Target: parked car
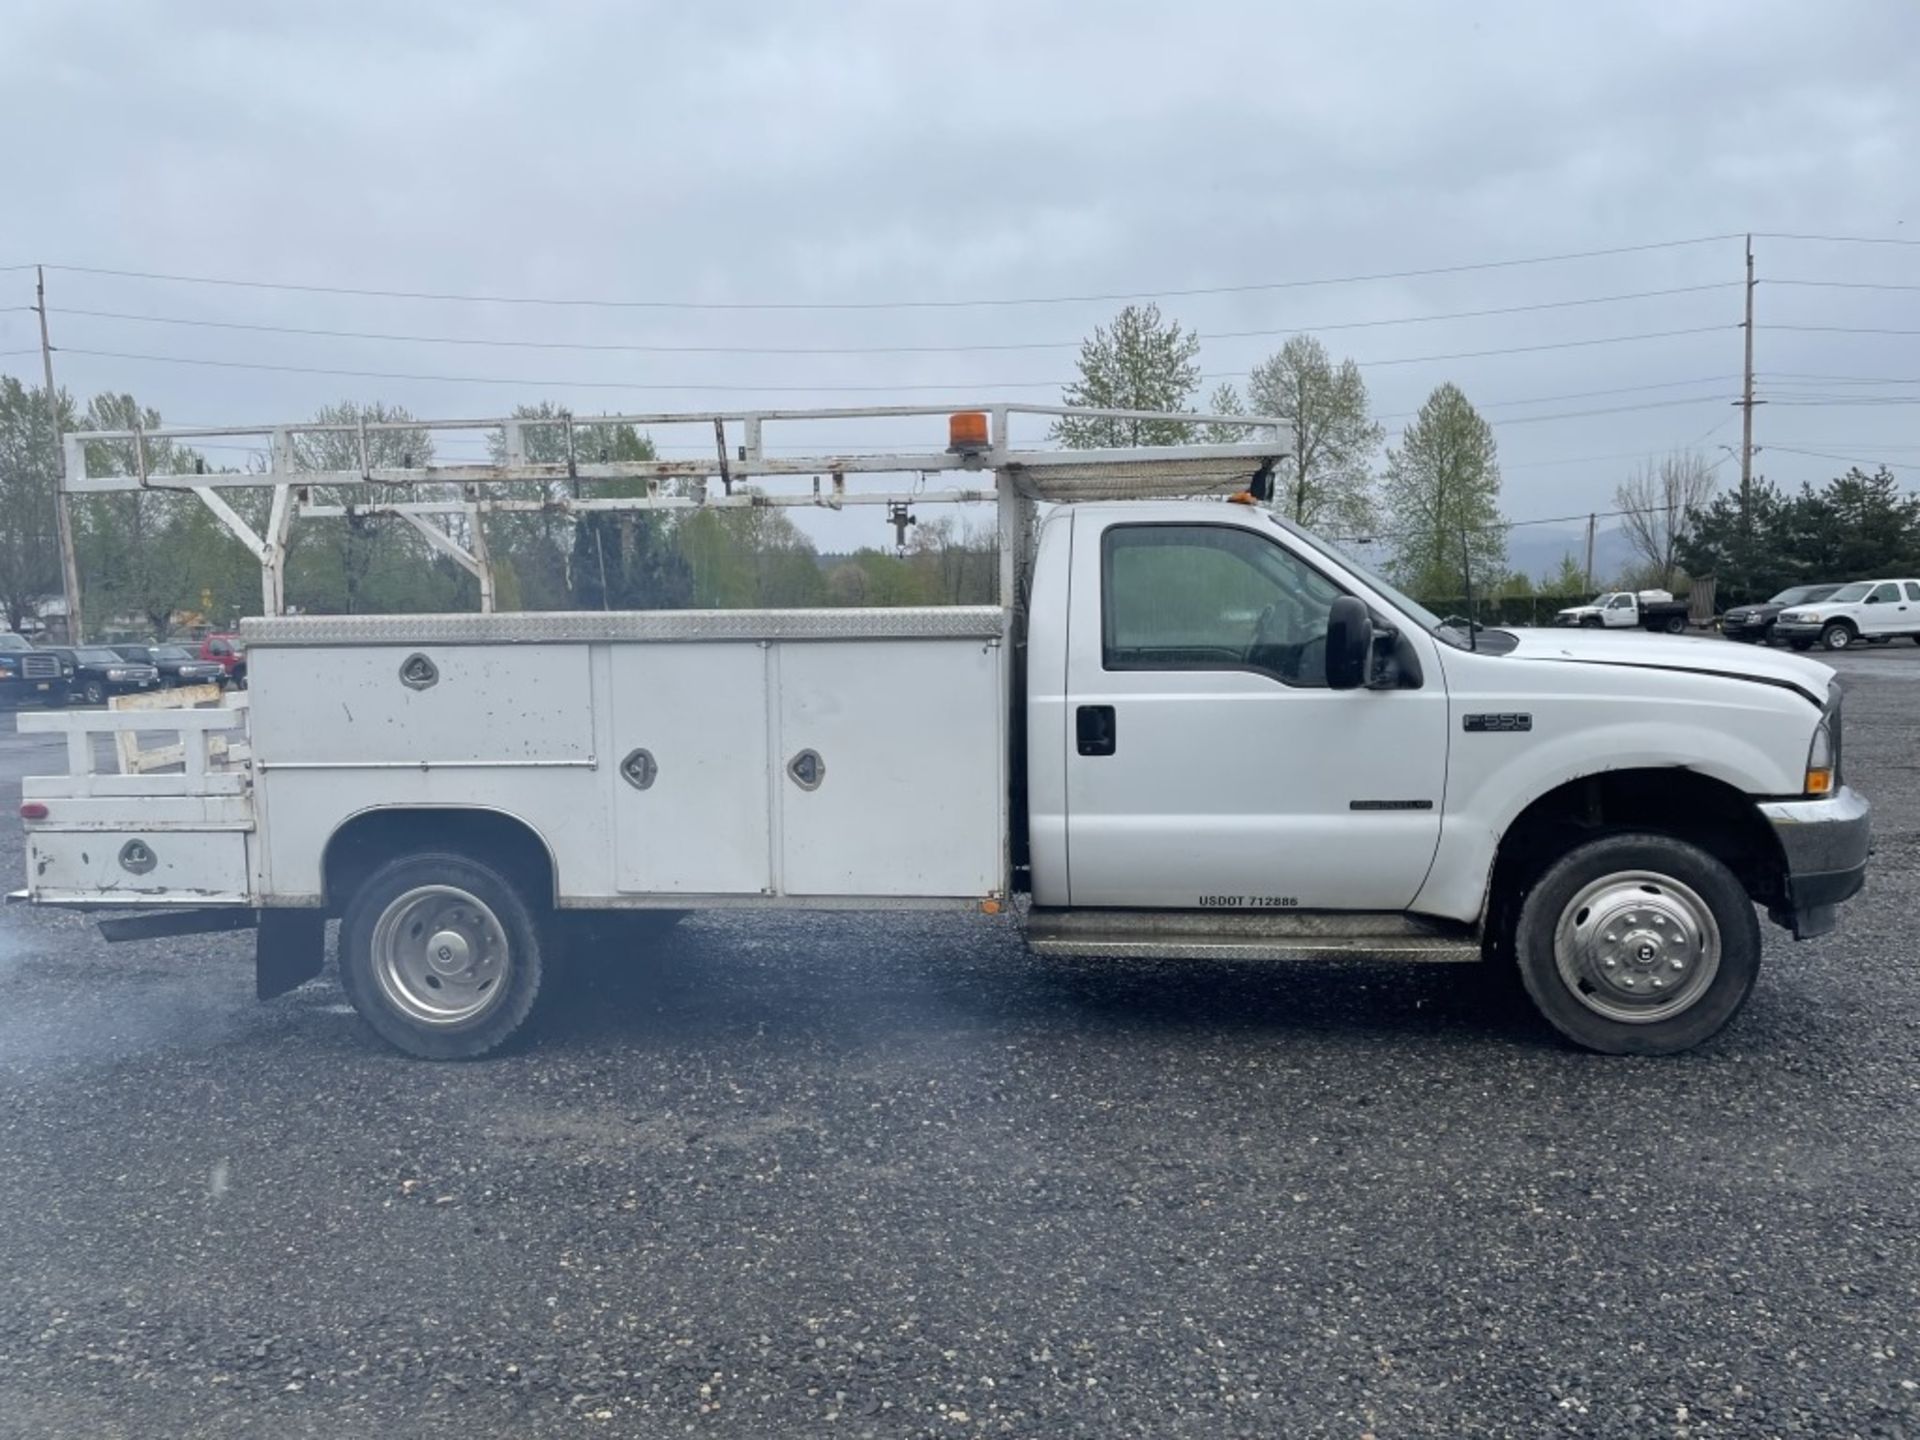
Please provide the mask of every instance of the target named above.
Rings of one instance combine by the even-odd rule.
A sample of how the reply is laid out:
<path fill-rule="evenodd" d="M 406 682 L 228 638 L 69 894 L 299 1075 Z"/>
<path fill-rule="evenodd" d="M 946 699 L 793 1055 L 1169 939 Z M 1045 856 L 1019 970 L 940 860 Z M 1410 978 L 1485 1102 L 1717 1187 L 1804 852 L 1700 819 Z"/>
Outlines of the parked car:
<path fill-rule="evenodd" d="M 1817 643 L 1827 650 L 1843 650 L 1859 638 L 1878 643 L 1903 635 L 1920 640 L 1920 579 L 1858 581 L 1842 586 L 1821 602 L 1791 606 L 1780 613 L 1775 624 L 1775 634 L 1797 650 L 1807 650 Z"/>
<path fill-rule="evenodd" d="M 182 645 L 176 644 L 152 645 L 121 645 L 113 647 L 125 659 L 153 666 L 158 672 L 162 687 L 223 682 L 226 674 L 225 667 L 219 662 L 200 659 Z"/>
<path fill-rule="evenodd" d="M 1683 633 L 1689 609 L 1685 601 L 1676 601 L 1670 592 L 1657 589 L 1603 593 L 1586 605 L 1570 607 L 1557 612 L 1554 623 L 1559 626 L 1576 626 L 1588 628 L 1641 628 L 1675 634 Z"/>
<path fill-rule="evenodd" d="M 114 649 L 103 646 L 76 647 L 47 647 L 45 652 L 60 657 L 72 672 L 68 700 L 96 706 L 102 705 L 110 695 L 157 689 L 160 683 L 159 671 L 152 665 L 127 660 Z"/>
<path fill-rule="evenodd" d="M 211 633 L 203 638 L 198 649 L 198 659 L 220 664 L 228 681 L 238 688 L 245 688 L 247 673 L 245 647 L 239 636 L 225 633 Z"/>
<path fill-rule="evenodd" d="M 61 705 L 66 703 L 72 668 L 55 655 L 35 648 L 23 637 L 13 632 L 0 632 L 0 707 L 11 708 L 34 704 Z"/>
<path fill-rule="evenodd" d="M 1787 608 L 1810 605 L 1828 599 L 1841 587 L 1836 584 L 1792 586 L 1764 602 L 1732 608 L 1721 617 L 1720 627 L 1723 635 L 1730 639 L 1767 644 L 1773 642 L 1775 624 L 1781 612 Z"/>

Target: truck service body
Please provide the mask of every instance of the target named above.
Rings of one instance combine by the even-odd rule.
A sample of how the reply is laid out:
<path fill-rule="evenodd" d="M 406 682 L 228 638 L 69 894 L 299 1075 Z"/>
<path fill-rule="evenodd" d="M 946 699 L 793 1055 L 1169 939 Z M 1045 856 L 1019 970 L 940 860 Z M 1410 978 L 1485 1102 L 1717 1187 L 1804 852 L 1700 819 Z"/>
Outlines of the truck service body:
<path fill-rule="evenodd" d="M 1840 698 L 1831 669 L 1803 658 L 1683 638 L 1451 629 L 1355 561 L 1218 482 L 1258 483 L 1271 458 L 1248 446 L 1083 454 L 1058 471 L 995 440 L 964 457 L 997 475 L 1003 604 L 936 608 L 308 617 L 273 615 L 243 622 L 251 689 L 215 711 L 21 717 L 22 728 L 67 732 L 70 774 L 25 781 L 29 900 L 150 912 L 108 924 L 127 938 L 257 922 L 262 995 L 317 974 L 325 916 L 340 913 L 342 983 L 376 1032 L 418 1055 L 483 1054 L 527 1018 L 558 923 L 570 911 L 937 906 L 1020 911 L 1041 955 L 1275 958 L 1366 954 L 1515 965 L 1546 1017 L 1578 1044 L 1657 1054 L 1699 1043 L 1738 1011 L 1758 968 L 1756 904 L 1802 939 L 1824 932 L 1866 873 L 1868 806 L 1842 783 Z M 90 731 L 180 728 L 179 774 L 96 775 Z M 1148 493 L 1198 470 L 1216 494 L 1171 500 L 1086 498 L 1129 487 Z M 219 764 L 205 742 L 219 731 L 244 731 L 243 761 Z"/>

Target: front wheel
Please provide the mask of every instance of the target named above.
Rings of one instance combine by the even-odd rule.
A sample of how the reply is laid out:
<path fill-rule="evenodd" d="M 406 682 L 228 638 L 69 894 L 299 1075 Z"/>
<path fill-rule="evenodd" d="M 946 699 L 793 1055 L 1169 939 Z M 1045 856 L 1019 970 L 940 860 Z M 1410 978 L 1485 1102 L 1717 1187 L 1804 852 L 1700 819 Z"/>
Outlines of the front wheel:
<path fill-rule="evenodd" d="M 1835 621 L 1825 626 L 1820 635 L 1820 643 L 1823 648 L 1832 651 L 1845 650 L 1853 642 L 1854 634 L 1853 628 L 1843 622 Z"/>
<path fill-rule="evenodd" d="M 496 1048 L 514 1034 L 530 1015 L 544 975 L 542 938 L 533 911 L 517 886 L 489 865 L 456 853 L 428 852 L 390 860 L 361 884 L 349 903 L 341 925 L 339 974 L 348 998 L 375 1033 L 406 1053 L 429 1059 L 476 1058 Z"/>
<path fill-rule="evenodd" d="M 1755 908 L 1736 877 L 1716 857 L 1690 843 L 1659 834 L 1608 835 L 1575 848 L 1550 867 L 1529 893 L 1520 910 L 1513 945 L 1523 981 L 1540 1012 L 1563 1036 L 1586 1048 L 1608 1054 L 1665 1055 L 1688 1050 L 1717 1034 L 1738 1012 L 1757 978 L 1762 943 Z"/>
<path fill-rule="evenodd" d="M 104 704 L 106 699 L 106 691 L 102 682 L 98 680 L 89 680 L 84 683 L 82 694 L 86 704 L 92 706 L 99 706 Z"/>

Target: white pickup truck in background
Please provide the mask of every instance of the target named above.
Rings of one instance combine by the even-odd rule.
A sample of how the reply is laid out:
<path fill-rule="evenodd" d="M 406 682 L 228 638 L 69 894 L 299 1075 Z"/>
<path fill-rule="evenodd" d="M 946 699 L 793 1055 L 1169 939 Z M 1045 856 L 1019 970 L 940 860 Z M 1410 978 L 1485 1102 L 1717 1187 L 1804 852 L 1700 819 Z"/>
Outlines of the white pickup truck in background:
<path fill-rule="evenodd" d="M 1590 628 L 1636 628 L 1673 634 L 1682 634 L 1687 626 L 1688 606 L 1685 601 L 1677 601 L 1670 592 L 1660 589 L 1645 590 L 1605 592 L 1587 604 L 1563 609 L 1556 613 L 1555 625 Z"/>
<path fill-rule="evenodd" d="M 1003 604 L 917 609 L 284 617 L 245 622 L 252 688 L 224 709 L 22 716 L 22 729 L 66 732 L 70 773 L 25 781 L 29 901 L 135 911 L 103 927 L 121 939 L 254 924 L 263 998 L 319 973 L 327 917 L 340 916 L 338 974 L 373 1030 L 411 1054 L 451 1059 L 489 1052 L 529 1019 L 570 912 L 942 906 L 1019 912 L 1040 955 L 1286 958 L 1361 955 L 1514 965 L 1546 1019 L 1577 1043 L 1610 1053 L 1674 1053 L 1710 1037 L 1734 1016 L 1755 982 L 1762 948 L 1756 906 L 1802 939 L 1825 932 L 1866 873 L 1869 809 L 1843 782 L 1840 695 L 1827 666 L 1775 652 L 1582 634 L 1456 629 L 1257 501 L 1273 452 L 1254 445 L 1101 452 L 1018 451 L 1008 444 L 1009 406 L 939 450 L 893 457 L 894 470 L 992 472 L 1000 524 Z M 177 772 L 98 774 L 92 732 L 170 729 L 185 745 Z M 745 415 L 746 444 L 710 471 L 778 476 L 861 468 L 849 457 L 772 461 Z M 462 483 L 552 477 L 512 461 L 462 470 Z M 239 727 L 250 747 L 218 760 L 207 738 Z M 104 490 L 119 477 L 87 475 L 70 444 L 70 486 Z"/>

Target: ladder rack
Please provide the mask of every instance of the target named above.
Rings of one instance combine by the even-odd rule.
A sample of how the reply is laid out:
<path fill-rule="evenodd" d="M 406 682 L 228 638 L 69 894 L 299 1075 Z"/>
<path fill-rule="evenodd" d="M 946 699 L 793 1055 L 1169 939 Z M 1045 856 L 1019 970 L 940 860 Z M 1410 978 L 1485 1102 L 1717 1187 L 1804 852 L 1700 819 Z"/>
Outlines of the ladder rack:
<path fill-rule="evenodd" d="M 1035 504 L 1229 493 L 1246 487 L 1283 457 L 1281 418 L 998 403 L 960 404 L 400 420 L 77 432 L 64 436 L 66 493 L 77 496 L 135 491 L 191 491 L 261 563 L 265 614 L 284 613 L 284 556 L 294 517 L 388 516 L 400 519 L 479 579 L 482 612 L 493 610 L 494 588 L 481 517 L 491 513 L 587 514 L 608 511 L 993 503 L 997 509 L 1002 605 L 1014 604 Z M 775 456 L 764 438 L 770 429 L 829 421 L 927 421 L 958 414 L 984 415 L 987 432 L 939 449 L 870 449 Z M 1096 449 L 1017 448 L 1010 437 L 1015 416 L 1227 427 L 1253 441 Z M 375 466 L 373 443 L 385 433 L 480 432 L 496 462 Z M 689 426 L 712 432 L 713 451 L 699 458 L 616 460 L 592 455 L 596 431 Z M 256 471 L 175 473 L 150 470 L 151 446 L 212 439 L 265 441 L 265 464 Z M 301 464 L 300 438 L 350 436 L 360 464 L 348 469 L 317 469 Z M 266 534 L 258 533 L 219 492 L 271 489 Z M 90 471 L 87 447 L 105 444 L 124 450 L 132 463 L 127 470 Z M 909 488 L 848 489 L 848 475 L 915 476 Z M 624 496 L 580 494 L 579 485 L 644 481 L 644 493 Z M 361 502 L 313 493 L 375 485 L 403 490 Z M 958 482 L 928 489 L 934 475 Z M 530 451 L 565 457 L 534 461 Z"/>

